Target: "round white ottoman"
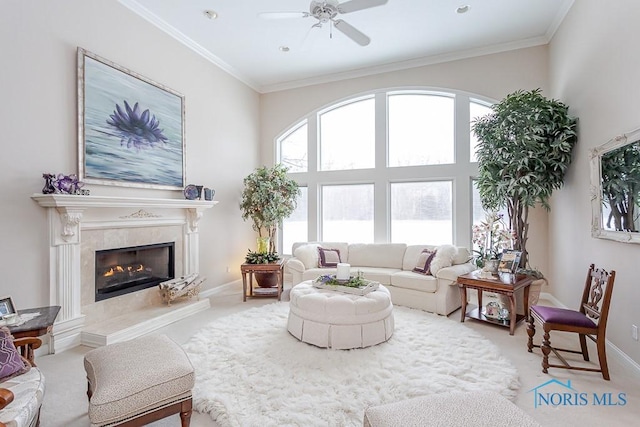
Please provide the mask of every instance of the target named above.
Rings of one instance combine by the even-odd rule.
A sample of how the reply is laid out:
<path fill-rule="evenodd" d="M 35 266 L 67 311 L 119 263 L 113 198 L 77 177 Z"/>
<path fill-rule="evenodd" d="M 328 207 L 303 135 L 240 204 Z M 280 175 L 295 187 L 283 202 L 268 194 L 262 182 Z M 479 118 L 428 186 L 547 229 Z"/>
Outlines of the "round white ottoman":
<path fill-rule="evenodd" d="M 394 328 L 393 309 L 389 292 L 384 286 L 380 285 L 378 289 L 363 296 L 338 292 L 331 290 L 314 288 L 311 281 L 305 281 L 293 287 L 290 293 L 290 309 L 287 328 L 290 333 L 299 340 L 323 348 L 344 349 L 363 348 L 379 344 L 386 341 L 392 336 Z"/>

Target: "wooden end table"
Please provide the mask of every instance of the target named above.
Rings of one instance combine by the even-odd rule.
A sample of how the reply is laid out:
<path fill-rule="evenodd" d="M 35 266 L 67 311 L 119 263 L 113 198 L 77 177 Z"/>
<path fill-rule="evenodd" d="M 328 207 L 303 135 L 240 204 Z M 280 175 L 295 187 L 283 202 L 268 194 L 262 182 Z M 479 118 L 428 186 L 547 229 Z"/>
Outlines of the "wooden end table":
<path fill-rule="evenodd" d="M 20 325 L 7 325 L 10 331 L 15 338 L 33 337 L 37 337 L 49 334 L 49 355 L 53 353 L 53 335 L 50 334 L 52 331 L 54 322 L 60 310 L 61 306 L 48 306 L 46 307 L 41 307 L 28 309 L 18 310 L 18 315 L 34 313 L 39 313 L 39 315 Z"/>
<path fill-rule="evenodd" d="M 247 297 L 270 297 L 277 296 L 278 301 L 280 301 L 283 289 L 284 273 L 284 261 L 282 259 L 274 263 L 262 264 L 252 264 L 244 263 L 241 265 L 241 269 L 243 284 L 243 302 L 245 302 Z M 276 288 L 272 291 L 268 292 L 254 293 L 253 277 L 255 273 L 272 273 L 277 274 L 278 280 Z M 247 295 L 247 274 L 249 280 L 248 287 L 249 295 Z M 274 289 L 272 288 L 261 288 L 264 289 Z"/>
<path fill-rule="evenodd" d="M 475 271 L 464 275 L 458 276 L 457 282 L 461 292 L 461 323 L 467 317 L 492 324 L 510 328 L 510 335 L 514 335 L 516 323 L 528 317 L 529 310 L 528 303 L 530 286 L 534 279 L 533 277 L 525 275 L 518 275 L 513 278 L 512 283 L 504 283 L 499 277 L 485 278 L 480 277 L 479 271 Z M 482 312 L 482 292 L 485 291 L 506 295 L 509 299 L 509 320 L 503 320 L 495 319 L 485 316 Z M 478 293 L 478 307 L 467 312 L 467 288 L 476 289 Z M 518 315 L 516 312 L 516 306 L 515 293 L 523 288 L 524 310 L 525 315 Z"/>

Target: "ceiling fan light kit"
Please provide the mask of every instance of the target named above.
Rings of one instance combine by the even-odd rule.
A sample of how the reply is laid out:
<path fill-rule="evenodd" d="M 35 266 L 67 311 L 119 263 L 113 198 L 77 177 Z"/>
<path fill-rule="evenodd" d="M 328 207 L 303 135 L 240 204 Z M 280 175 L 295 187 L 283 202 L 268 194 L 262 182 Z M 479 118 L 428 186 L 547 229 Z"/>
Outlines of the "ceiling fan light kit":
<path fill-rule="evenodd" d="M 312 0 L 309 8 L 309 12 L 267 12 L 259 14 L 260 17 L 267 19 L 298 18 L 314 17 L 318 22 L 312 24 L 312 28 L 320 28 L 324 24 L 328 24 L 332 26 L 359 45 L 366 46 L 371 42 L 370 38 L 359 30 L 341 19 L 337 19 L 338 15 L 354 12 L 386 4 L 388 0 L 350 0 L 340 4 L 337 0 Z"/>

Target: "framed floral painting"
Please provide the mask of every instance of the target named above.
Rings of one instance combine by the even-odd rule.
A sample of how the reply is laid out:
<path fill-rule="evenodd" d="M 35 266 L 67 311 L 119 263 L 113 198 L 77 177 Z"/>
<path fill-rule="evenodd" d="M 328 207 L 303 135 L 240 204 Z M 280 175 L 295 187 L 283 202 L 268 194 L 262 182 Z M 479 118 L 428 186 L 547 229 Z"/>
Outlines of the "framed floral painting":
<path fill-rule="evenodd" d="M 78 139 L 79 179 L 87 183 L 161 189 L 182 189 L 185 184 L 185 131 L 184 96 L 164 86 L 83 49 L 78 47 L 78 116 L 79 124 Z"/>

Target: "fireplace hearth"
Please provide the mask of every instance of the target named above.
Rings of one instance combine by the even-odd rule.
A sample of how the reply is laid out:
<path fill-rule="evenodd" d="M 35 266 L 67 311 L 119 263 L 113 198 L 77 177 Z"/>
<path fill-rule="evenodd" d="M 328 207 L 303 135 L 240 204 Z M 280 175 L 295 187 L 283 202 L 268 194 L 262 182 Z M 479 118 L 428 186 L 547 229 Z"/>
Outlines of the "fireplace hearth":
<path fill-rule="evenodd" d="M 95 261 L 95 302 L 156 286 L 161 282 L 175 278 L 175 260 L 174 256 L 175 242 L 169 242 L 156 244 L 96 251 Z"/>

